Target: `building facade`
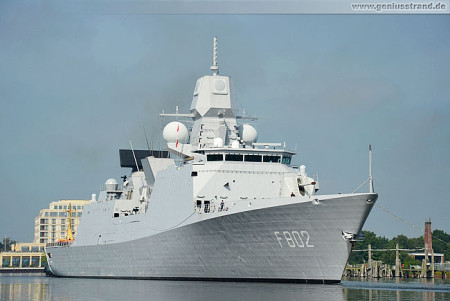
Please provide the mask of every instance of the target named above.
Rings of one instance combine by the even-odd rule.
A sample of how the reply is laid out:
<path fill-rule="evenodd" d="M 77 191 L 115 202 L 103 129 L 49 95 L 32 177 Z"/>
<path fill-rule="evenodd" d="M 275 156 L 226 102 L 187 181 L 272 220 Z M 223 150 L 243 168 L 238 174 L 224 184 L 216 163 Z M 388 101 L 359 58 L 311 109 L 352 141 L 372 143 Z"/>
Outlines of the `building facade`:
<path fill-rule="evenodd" d="M 69 222 L 69 204 L 72 209 L 72 229 L 74 237 L 76 236 L 77 229 L 82 213 L 84 205 L 89 204 L 91 200 L 61 200 L 50 203 L 49 208 L 47 209 L 42 209 L 39 214 L 35 219 L 35 230 L 34 243 L 43 243 L 43 244 L 56 242 L 60 239 L 65 239 L 67 234 L 67 230 Z"/>

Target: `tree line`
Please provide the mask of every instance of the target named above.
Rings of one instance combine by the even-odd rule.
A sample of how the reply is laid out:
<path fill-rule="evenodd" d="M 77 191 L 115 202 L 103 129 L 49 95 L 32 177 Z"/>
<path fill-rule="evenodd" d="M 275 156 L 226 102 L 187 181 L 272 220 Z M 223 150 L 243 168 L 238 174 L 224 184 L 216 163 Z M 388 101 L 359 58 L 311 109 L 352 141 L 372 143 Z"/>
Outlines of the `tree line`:
<path fill-rule="evenodd" d="M 4 237 L 0 242 L 0 252 L 4 252 L 11 251 L 11 246 L 17 242 L 8 237 Z"/>
<path fill-rule="evenodd" d="M 353 250 L 367 250 L 370 243 L 372 249 L 395 249 L 397 243 L 400 249 L 424 249 L 424 240 L 423 236 L 415 238 L 409 238 L 402 234 L 390 239 L 385 237 L 377 236 L 374 232 L 368 231 L 362 231 L 365 237 L 364 241 L 356 242 Z M 446 261 L 450 260 L 450 235 L 443 231 L 435 229 L 432 233 L 432 244 L 434 253 L 443 253 Z M 372 252 L 372 260 L 379 260 L 386 264 L 395 265 L 395 250 L 394 251 Z M 368 252 L 352 252 L 349 259 L 349 264 L 360 264 L 368 261 Z M 399 257 L 402 263 L 407 267 L 411 265 L 421 265 L 421 262 L 409 256 L 407 251 L 400 251 Z M 416 251 L 420 253 L 424 251 Z"/>

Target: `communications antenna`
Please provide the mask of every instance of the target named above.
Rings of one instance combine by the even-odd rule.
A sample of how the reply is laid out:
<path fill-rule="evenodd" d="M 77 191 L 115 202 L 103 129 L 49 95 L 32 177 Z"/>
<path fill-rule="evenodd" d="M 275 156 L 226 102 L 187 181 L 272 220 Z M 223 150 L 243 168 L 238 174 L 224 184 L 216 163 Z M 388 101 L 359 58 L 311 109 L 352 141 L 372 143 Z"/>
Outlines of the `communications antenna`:
<path fill-rule="evenodd" d="M 209 68 L 213 71 L 213 75 L 219 75 L 219 68 L 217 62 L 217 37 L 214 37 L 213 40 L 213 63 L 211 67 Z"/>

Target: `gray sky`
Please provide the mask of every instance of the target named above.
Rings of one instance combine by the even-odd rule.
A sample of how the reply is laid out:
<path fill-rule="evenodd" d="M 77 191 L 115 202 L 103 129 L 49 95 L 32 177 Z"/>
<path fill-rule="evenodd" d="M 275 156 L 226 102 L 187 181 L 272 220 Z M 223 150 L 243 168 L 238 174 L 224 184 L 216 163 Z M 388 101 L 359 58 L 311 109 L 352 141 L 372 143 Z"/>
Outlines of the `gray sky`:
<path fill-rule="evenodd" d="M 171 112 L 177 104 L 184 113 L 188 111 L 196 78 L 210 73 L 212 36 L 219 37 L 219 63 L 221 74 L 233 76 L 238 101 L 247 112 L 261 117 L 257 125 L 260 142 L 286 142 L 292 148 L 297 147 L 296 164 L 306 164 L 308 173 L 319 174 L 321 193 L 351 192 L 368 178 L 368 143 L 373 145 L 373 171 L 379 204 L 422 229 L 424 221 L 431 217 L 433 227 L 450 233 L 449 214 L 450 82 L 449 17 L 444 15 L 397 16 L 375 15 L 159 15 L 115 12 L 111 14 L 84 6 L 7 1 L 0 3 L 0 172 L 0 233 L 22 241 L 32 241 L 34 231 L 34 217 L 51 202 L 61 199 L 89 199 L 110 176 L 117 178 L 130 172 L 119 167 L 118 148 L 129 148 L 129 137 L 136 148 L 147 148 L 143 128 L 156 146 L 162 141 L 158 114 L 163 110 Z M 375 207 L 364 228 L 389 237 L 404 233 L 412 238 L 421 234 Z"/>

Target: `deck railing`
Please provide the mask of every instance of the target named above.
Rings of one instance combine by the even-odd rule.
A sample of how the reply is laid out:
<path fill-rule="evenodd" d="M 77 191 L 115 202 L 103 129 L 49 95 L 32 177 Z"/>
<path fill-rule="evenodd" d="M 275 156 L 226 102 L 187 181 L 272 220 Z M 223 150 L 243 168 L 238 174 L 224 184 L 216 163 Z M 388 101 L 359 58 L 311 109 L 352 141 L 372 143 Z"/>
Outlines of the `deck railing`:
<path fill-rule="evenodd" d="M 67 247 L 71 245 L 73 243 L 71 242 L 56 242 L 54 243 L 47 243 L 46 247 Z"/>

